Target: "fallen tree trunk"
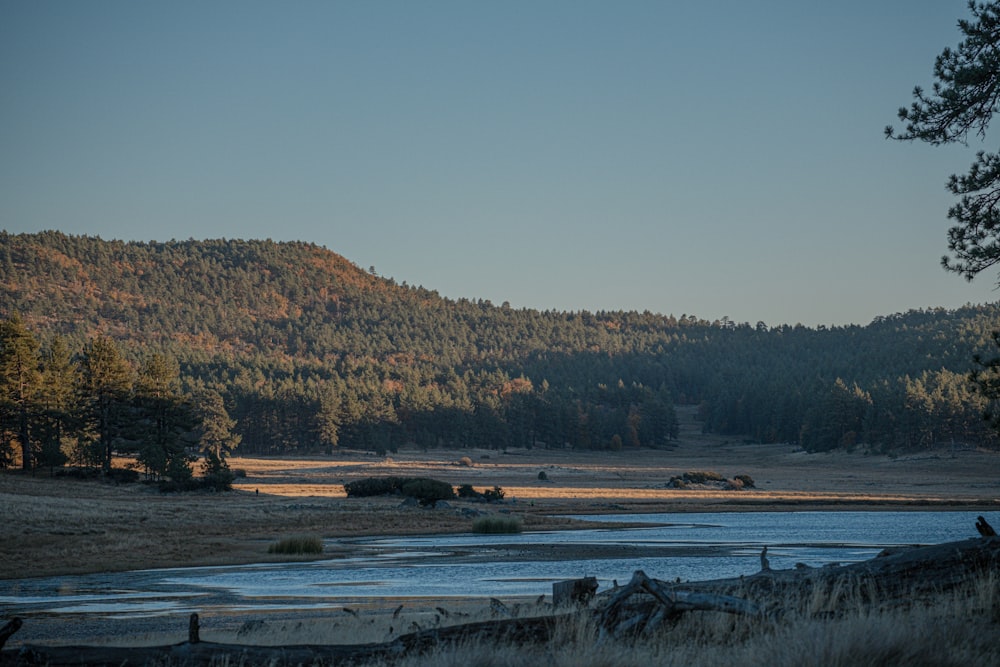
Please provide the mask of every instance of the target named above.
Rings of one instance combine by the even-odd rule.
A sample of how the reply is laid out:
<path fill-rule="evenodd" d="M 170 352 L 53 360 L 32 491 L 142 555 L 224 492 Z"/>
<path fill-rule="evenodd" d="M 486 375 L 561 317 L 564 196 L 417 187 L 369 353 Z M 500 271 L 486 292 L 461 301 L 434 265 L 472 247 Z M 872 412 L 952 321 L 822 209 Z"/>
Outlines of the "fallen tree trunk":
<path fill-rule="evenodd" d="M 628 634 L 638 635 L 652 633 L 665 621 L 687 611 L 713 611 L 754 616 L 762 615 L 761 608 L 749 601 L 732 596 L 679 590 L 676 586 L 649 578 L 642 570 L 634 572 L 631 582 L 616 593 L 597 610 L 596 617 L 600 630 L 600 642 L 609 637 L 619 638 Z M 636 598 L 645 594 L 652 598 L 652 605 L 641 601 L 637 604 L 632 603 Z"/>
<path fill-rule="evenodd" d="M 808 597 L 824 591 L 852 591 L 864 601 L 877 602 L 885 606 L 906 605 L 921 597 L 951 591 L 986 573 L 1000 574 L 1000 537 L 989 537 L 918 547 L 903 547 L 886 550 L 870 560 L 844 565 L 829 565 L 817 568 L 801 566 L 788 570 L 763 570 L 753 575 L 729 579 L 685 583 L 683 587 L 688 591 L 733 595 L 754 599 L 768 612 L 774 611 L 791 599 Z"/>
<path fill-rule="evenodd" d="M 880 604 L 910 604 L 922 595 L 950 591 L 984 574 L 1000 574 L 1000 537 L 989 537 L 924 547 L 900 549 L 863 562 L 842 566 L 780 570 L 767 569 L 750 576 L 712 581 L 683 583 L 658 581 L 637 570 L 628 586 L 597 596 L 591 608 L 557 615 L 523 618 L 511 618 L 417 631 L 377 645 L 259 647 L 198 642 L 196 621 L 188 628 L 192 641 L 170 646 L 134 648 L 28 646 L 0 651 L 0 665 L 128 665 L 154 663 L 204 665 L 225 660 L 235 664 L 350 664 L 377 658 L 387 659 L 423 653 L 436 646 L 465 642 L 508 642 L 524 644 L 550 641 L 561 625 L 579 622 L 581 616 L 594 620 L 599 629 L 599 639 L 636 635 L 655 630 L 666 620 L 688 611 L 705 610 L 764 617 L 779 614 L 790 601 L 807 599 L 818 590 L 852 589 Z"/>
<path fill-rule="evenodd" d="M 548 642 L 557 626 L 568 621 L 576 622 L 577 612 L 560 615 L 489 621 L 424 630 L 404 635 L 385 643 L 354 645 L 305 645 L 276 647 L 237 645 L 195 641 L 166 646 L 144 647 L 78 647 L 66 646 L 50 647 L 26 646 L 18 651 L 5 651 L 0 665 L 109 665 L 173 664 L 192 665 L 220 664 L 226 658 L 230 663 L 243 665 L 352 664 L 362 661 L 420 654 L 438 645 L 482 641 L 506 641 L 519 644 Z"/>

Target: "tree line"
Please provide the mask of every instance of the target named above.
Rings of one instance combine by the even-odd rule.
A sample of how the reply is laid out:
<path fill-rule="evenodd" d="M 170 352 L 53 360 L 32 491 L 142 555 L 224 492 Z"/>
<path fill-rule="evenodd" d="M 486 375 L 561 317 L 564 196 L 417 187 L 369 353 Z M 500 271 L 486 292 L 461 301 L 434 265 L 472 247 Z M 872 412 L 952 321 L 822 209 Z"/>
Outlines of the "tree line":
<path fill-rule="evenodd" d="M 180 489 L 192 484 L 192 449 L 203 452 L 203 484 L 227 489 L 232 480 L 225 457 L 240 443 L 218 395 L 207 392 L 193 395 L 182 392 L 179 365 L 171 357 L 152 351 L 135 364 L 125 356 L 117 343 L 105 336 L 95 336 L 81 349 L 73 352 L 62 337 L 54 336 L 43 346 L 17 313 L 0 322 L 0 467 L 9 467 L 18 461 L 24 470 L 61 467 L 68 462 L 102 471 L 104 475 L 114 475 L 113 463 L 116 455 L 134 456 L 148 480 L 165 481 Z"/>
<path fill-rule="evenodd" d="M 634 311 L 569 312 L 517 309 L 480 300 L 443 298 L 434 291 L 380 277 L 315 244 L 230 240 L 129 243 L 45 232 L 37 234 L 0 234 L 0 316 L 18 312 L 46 351 L 60 338 L 80 365 L 97 337 L 112 342 L 140 377 L 150 355 L 176 361 L 177 389 L 184 400 L 202 406 L 209 395 L 227 414 L 243 453 L 274 454 L 351 447 L 386 452 L 407 443 L 422 447 L 550 447 L 612 450 L 668 446 L 678 433 L 676 405 L 697 405 L 706 430 L 761 442 L 793 442 L 813 451 L 863 445 L 883 450 L 925 448 L 953 443 L 997 446 L 995 432 L 981 419 L 993 402 L 967 379 L 978 368 L 972 359 L 992 356 L 1000 312 L 998 304 L 921 310 L 879 317 L 866 326 L 814 327 L 741 323 Z M 5 417 L 9 442 L 17 441 L 17 428 Z"/>

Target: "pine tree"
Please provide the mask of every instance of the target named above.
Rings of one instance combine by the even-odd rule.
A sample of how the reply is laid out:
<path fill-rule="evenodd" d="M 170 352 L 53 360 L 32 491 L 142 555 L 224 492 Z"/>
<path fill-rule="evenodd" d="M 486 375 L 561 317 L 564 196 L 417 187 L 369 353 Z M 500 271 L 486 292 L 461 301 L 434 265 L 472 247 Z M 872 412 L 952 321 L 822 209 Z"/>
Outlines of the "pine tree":
<path fill-rule="evenodd" d="M 36 457 L 38 464 L 52 469 L 63 465 L 67 461 L 66 444 L 74 430 L 73 425 L 76 410 L 75 402 L 79 379 L 78 369 L 74 363 L 68 347 L 62 338 L 56 337 L 51 342 L 43 355 L 42 378 L 39 405 L 39 441 L 40 447 Z"/>
<path fill-rule="evenodd" d="M 110 474 L 111 470 L 115 439 L 121 435 L 127 423 L 127 412 L 134 382 L 132 368 L 113 341 L 103 336 L 98 336 L 90 341 L 82 359 L 81 414 L 83 420 L 84 444 L 91 443 L 96 446 L 94 453 L 105 474 Z"/>
<path fill-rule="evenodd" d="M 25 326 L 19 315 L 15 314 L 6 320 L 0 321 L 0 411 L 0 417 L 11 426 L 20 445 L 22 468 L 29 471 L 32 467 L 32 428 L 37 407 L 36 402 L 41 381 L 39 343 Z"/>
<path fill-rule="evenodd" d="M 222 397 L 218 392 L 211 390 L 204 390 L 197 395 L 195 405 L 195 413 L 200 422 L 199 433 L 199 446 L 202 452 L 217 459 L 221 462 L 238 447 L 242 438 L 234 432 L 236 421 L 232 419 L 227 411 Z"/>
<path fill-rule="evenodd" d="M 897 117 L 906 124 L 904 133 L 898 135 L 892 127 L 885 128 L 886 137 L 907 141 L 918 140 L 934 145 L 966 144 L 970 133 L 985 141 L 990 122 L 1000 106 L 1000 2 L 977 3 L 971 0 L 968 5 L 973 20 L 963 19 L 957 23 L 964 38 L 955 48 L 945 48 L 936 58 L 933 71 L 935 80 L 930 95 L 917 86 L 913 93 L 915 100 L 909 108 L 900 108 Z M 945 268 L 958 273 L 970 280 L 982 271 L 1000 262 L 1000 156 L 995 152 L 979 151 L 967 174 L 950 176 L 947 184 L 948 190 L 961 199 L 948 211 L 948 217 L 957 223 L 948 232 L 948 248 L 956 258 L 943 257 L 942 263 Z"/>
<path fill-rule="evenodd" d="M 183 437 L 194 425 L 191 407 L 180 393 L 180 373 L 176 360 L 155 352 L 146 358 L 139 373 L 135 387 L 135 402 L 139 411 L 137 423 L 140 430 L 138 434 L 139 449 L 138 457 L 150 476 L 158 477 L 168 473 L 175 484 L 181 485 L 191 478 L 191 473 Z"/>

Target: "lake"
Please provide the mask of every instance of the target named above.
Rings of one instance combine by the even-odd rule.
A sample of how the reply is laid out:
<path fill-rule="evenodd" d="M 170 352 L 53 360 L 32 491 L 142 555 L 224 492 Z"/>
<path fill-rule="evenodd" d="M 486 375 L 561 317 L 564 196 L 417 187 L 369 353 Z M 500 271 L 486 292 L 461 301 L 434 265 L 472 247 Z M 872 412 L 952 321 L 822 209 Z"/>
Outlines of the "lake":
<path fill-rule="evenodd" d="M 853 562 L 870 558 L 887 546 L 941 543 L 975 536 L 976 512 L 767 512 L 624 515 L 582 517 L 598 525 L 586 530 L 523 533 L 515 535 L 458 535 L 423 537 L 392 537 L 327 541 L 358 548 L 358 557 L 307 562 L 147 570 L 122 573 L 0 581 L 0 606 L 4 616 L 39 617 L 129 618 L 211 612 L 228 613 L 337 608 L 360 601 L 408 597 L 511 596 L 551 594 L 552 582 L 585 576 L 597 576 L 601 589 L 628 581 L 637 568 L 658 579 L 693 581 L 752 574 L 760 569 L 759 553 L 766 544 L 773 569 Z M 647 524 L 636 528 L 603 528 L 598 524 L 624 521 Z M 547 548 L 570 557 L 557 560 L 540 558 Z M 1000 521 L 987 517 L 996 526 Z"/>

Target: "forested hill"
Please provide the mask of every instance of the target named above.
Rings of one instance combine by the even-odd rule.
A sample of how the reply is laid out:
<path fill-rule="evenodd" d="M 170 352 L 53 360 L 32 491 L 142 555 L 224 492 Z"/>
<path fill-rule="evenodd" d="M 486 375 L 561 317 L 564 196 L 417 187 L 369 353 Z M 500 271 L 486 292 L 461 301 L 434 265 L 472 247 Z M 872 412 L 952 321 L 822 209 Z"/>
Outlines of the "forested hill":
<path fill-rule="evenodd" d="M 318 447 L 352 446 L 388 450 L 410 441 L 425 446 L 624 448 L 667 445 L 676 434 L 675 404 L 700 404 L 707 429 L 761 441 L 790 441 L 814 450 L 865 443 L 880 448 L 923 448 L 952 441 L 992 445 L 997 441 L 979 418 L 985 406 L 966 381 L 974 353 L 994 356 L 990 333 L 1000 327 L 1000 304 L 882 316 L 869 325 L 813 329 L 798 325 L 774 327 L 633 312 L 563 312 L 514 309 L 481 301 L 444 299 L 435 292 L 372 275 L 334 253 L 312 244 L 227 240 L 128 243 L 47 232 L 36 234 L 0 234 L 0 317 L 19 315 L 45 348 L 57 337 L 79 352 L 98 334 L 116 341 L 137 368 L 152 350 L 177 359 L 185 390 L 220 394 L 249 452 L 275 452 Z"/>

